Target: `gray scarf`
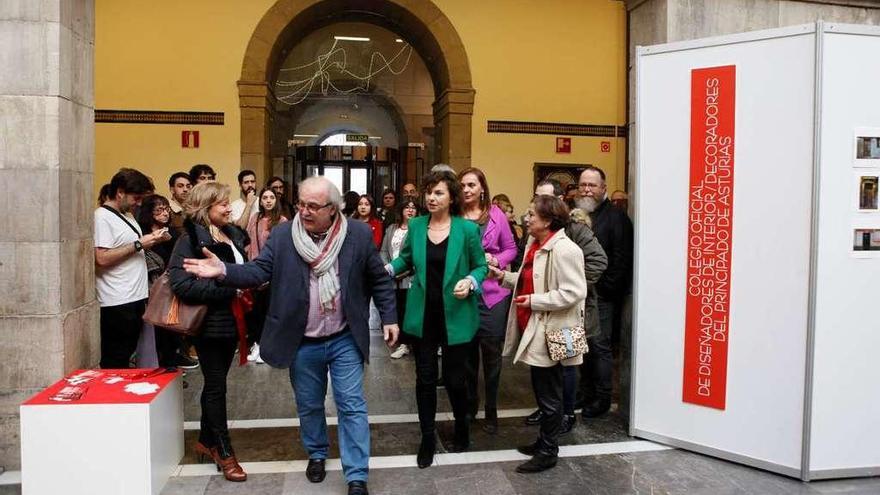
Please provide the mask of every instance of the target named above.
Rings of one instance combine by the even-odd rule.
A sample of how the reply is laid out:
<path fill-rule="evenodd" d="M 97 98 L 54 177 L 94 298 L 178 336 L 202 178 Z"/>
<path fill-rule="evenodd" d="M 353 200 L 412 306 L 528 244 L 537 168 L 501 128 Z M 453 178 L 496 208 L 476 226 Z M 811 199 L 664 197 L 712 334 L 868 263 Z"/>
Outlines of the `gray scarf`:
<path fill-rule="evenodd" d="M 319 299 L 322 309 L 331 311 L 335 310 L 335 299 L 340 289 L 338 274 L 336 268 L 336 262 L 347 233 L 347 221 L 342 215 L 338 213 L 325 238 L 317 245 L 302 224 L 299 213 L 297 213 L 292 220 L 292 238 L 296 251 L 308 264 L 318 279 L 318 285 Z"/>

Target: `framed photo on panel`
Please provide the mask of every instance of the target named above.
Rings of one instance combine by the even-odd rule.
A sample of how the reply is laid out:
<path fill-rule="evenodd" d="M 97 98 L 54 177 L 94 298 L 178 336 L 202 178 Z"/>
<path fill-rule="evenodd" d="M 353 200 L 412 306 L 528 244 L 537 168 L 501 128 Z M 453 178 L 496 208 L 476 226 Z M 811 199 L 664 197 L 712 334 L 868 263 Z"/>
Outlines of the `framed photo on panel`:
<path fill-rule="evenodd" d="M 880 194 L 878 194 L 878 186 L 880 186 L 880 171 L 877 173 L 871 173 L 861 169 L 857 169 L 854 175 L 855 188 L 854 207 L 856 211 L 863 213 L 877 213 L 880 209 Z"/>
<path fill-rule="evenodd" d="M 853 165 L 856 167 L 880 167 L 880 128 L 860 127 L 856 127 L 854 134 L 854 150 Z"/>

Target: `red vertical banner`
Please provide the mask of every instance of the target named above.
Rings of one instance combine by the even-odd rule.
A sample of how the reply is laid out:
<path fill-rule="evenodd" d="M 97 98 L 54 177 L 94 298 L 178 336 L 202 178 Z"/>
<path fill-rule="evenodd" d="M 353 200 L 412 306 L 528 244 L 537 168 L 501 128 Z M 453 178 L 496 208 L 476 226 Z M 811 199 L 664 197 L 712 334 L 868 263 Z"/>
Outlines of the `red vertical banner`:
<path fill-rule="evenodd" d="M 727 360 L 728 356 L 733 210 L 736 67 L 732 65 L 692 70 L 691 88 L 690 177 L 688 207 L 687 281 L 683 382 L 683 401 L 722 410 L 726 407 Z"/>

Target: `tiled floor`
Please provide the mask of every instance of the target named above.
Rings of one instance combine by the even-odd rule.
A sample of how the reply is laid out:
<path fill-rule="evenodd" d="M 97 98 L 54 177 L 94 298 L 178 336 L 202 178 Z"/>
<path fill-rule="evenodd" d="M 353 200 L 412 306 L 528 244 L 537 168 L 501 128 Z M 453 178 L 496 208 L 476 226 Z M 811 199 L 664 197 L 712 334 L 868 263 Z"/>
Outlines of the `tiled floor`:
<path fill-rule="evenodd" d="M 523 475 L 515 472 L 518 456 L 513 449 L 534 439 L 536 427 L 526 427 L 521 420 L 534 406 L 527 367 L 505 364 L 498 406 L 516 416 L 501 419 L 498 435 L 489 435 L 481 430 L 482 420 L 477 420 L 472 427 L 472 447 L 469 455 L 445 454 L 452 432 L 452 421 L 438 422 L 438 456 L 433 467 L 422 470 L 415 467 L 414 456 L 420 437 L 415 416 L 413 359 L 391 360 L 380 339 L 374 338 L 370 365 L 366 368 L 366 384 L 369 413 L 383 422 L 371 424 L 371 452 L 370 491 L 374 494 L 428 495 L 503 494 L 565 495 L 574 494 L 880 494 L 880 478 L 808 483 L 681 450 L 671 449 L 628 437 L 624 418 L 615 411 L 589 423 L 579 422 L 574 431 L 560 439 L 563 446 L 570 446 L 555 468 L 539 474 Z M 178 474 L 169 480 L 161 495 L 222 495 L 343 494 L 347 492 L 339 468 L 335 426 L 330 427 L 331 448 L 327 479 L 321 484 L 308 483 L 303 472 L 307 457 L 298 439 L 297 426 L 278 427 L 250 421 L 246 428 L 233 428 L 231 435 L 238 456 L 250 473 L 246 483 L 229 483 L 209 465 L 200 465 L 190 451 L 198 433 L 191 426 L 185 435 L 187 451 Z M 232 368 L 229 379 L 229 416 L 231 420 L 289 419 L 296 416 L 287 371 L 251 364 Z M 198 396 L 201 386 L 201 374 L 197 369 L 186 376 L 185 415 L 187 422 L 199 420 Z M 451 411 L 443 388 L 437 390 L 439 412 Z M 20 485 L 0 486 L 0 495 L 21 493 Z M 327 416 L 336 416 L 331 398 L 327 403 Z"/>

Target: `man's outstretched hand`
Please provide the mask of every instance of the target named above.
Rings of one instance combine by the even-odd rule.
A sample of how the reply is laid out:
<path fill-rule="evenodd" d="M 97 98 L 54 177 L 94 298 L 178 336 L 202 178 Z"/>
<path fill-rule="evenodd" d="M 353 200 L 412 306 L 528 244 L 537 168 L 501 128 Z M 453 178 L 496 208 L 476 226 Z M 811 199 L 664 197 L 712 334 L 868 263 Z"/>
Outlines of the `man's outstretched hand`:
<path fill-rule="evenodd" d="M 183 262 L 183 268 L 188 272 L 200 278 L 212 279 L 217 278 L 225 273 L 223 263 L 216 255 L 206 248 L 202 248 L 202 252 L 207 258 L 203 259 L 185 258 Z"/>
<path fill-rule="evenodd" d="M 393 324 L 389 325 L 383 325 L 384 338 L 386 345 L 390 348 L 394 347 L 398 340 L 399 334 L 399 328 L 397 324 Z"/>

